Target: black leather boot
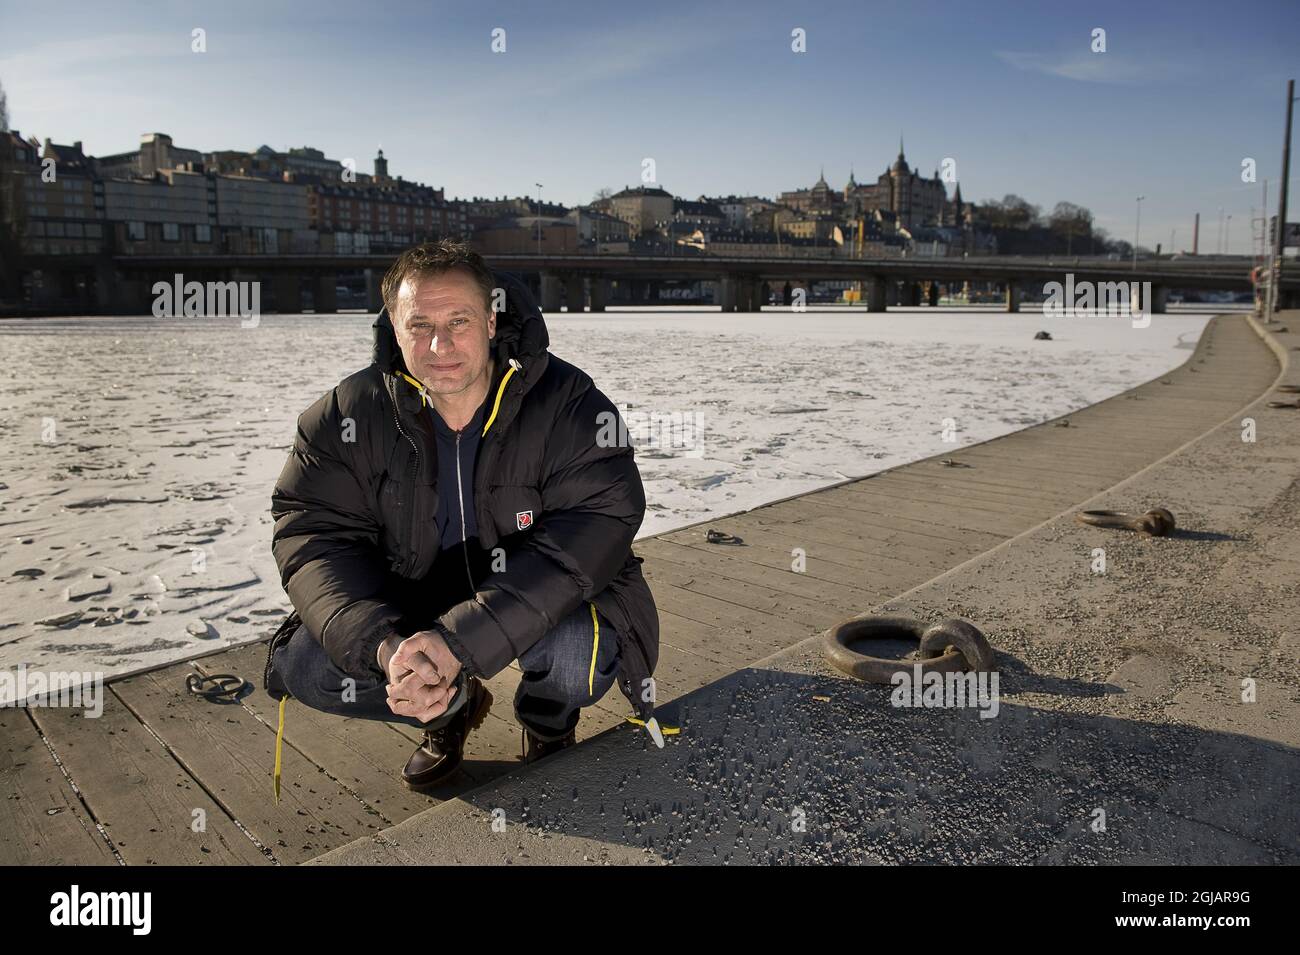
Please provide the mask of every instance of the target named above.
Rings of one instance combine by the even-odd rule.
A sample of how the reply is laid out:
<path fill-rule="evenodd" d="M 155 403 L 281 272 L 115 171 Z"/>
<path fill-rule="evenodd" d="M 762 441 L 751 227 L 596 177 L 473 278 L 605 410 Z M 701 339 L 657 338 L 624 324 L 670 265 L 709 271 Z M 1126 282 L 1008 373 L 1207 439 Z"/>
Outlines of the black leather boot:
<path fill-rule="evenodd" d="M 402 771 L 403 784 L 411 791 L 423 793 L 436 788 L 447 780 L 461 765 L 465 742 L 470 732 L 480 726 L 489 712 L 494 697 L 477 678 L 469 677 L 466 682 L 467 699 L 461 709 L 442 727 L 425 730 L 425 740 L 412 754 Z"/>

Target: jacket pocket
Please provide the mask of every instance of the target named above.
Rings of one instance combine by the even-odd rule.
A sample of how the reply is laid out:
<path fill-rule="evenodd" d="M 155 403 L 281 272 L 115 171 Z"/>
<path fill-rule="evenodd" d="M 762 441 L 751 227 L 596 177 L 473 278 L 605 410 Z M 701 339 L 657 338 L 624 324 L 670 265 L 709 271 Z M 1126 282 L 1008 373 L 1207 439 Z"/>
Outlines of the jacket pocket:
<path fill-rule="evenodd" d="M 379 480 L 376 492 L 376 511 L 381 527 L 381 539 L 385 555 L 391 564 L 397 564 L 404 557 L 402 531 L 406 509 L 404 505 L 401 483 L 392 477 L 389 472 L 385 472 Z"/>

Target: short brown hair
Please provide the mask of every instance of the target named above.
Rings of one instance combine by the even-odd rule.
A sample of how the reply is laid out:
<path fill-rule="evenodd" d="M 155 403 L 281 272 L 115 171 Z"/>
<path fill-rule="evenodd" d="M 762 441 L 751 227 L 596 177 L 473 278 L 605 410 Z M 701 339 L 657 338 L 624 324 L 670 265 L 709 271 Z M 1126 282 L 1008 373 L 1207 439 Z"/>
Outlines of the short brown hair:
<path fill-rule="evenodd" d="M 460 270 L 469 274 L 483 291 L 485 309 L 490 312 L 496 280 L 482 256 L 464 242 L 452 239 L 443 239 L 435 242 L 424 243 L 407 249 L 400 255 L 387 272 L 382 282 L 381 289 L 383 301 L 393 319 L 398 292 L 403 281 L 414 276 L 437 276 L 452 270 Z"/>

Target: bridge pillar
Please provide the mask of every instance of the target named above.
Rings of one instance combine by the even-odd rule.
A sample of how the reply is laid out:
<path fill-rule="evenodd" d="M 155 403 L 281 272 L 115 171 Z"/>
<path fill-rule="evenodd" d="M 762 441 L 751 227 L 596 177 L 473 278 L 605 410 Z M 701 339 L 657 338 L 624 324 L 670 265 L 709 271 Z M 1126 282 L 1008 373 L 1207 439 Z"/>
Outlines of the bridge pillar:
<path fill-rule="evenodd" d="M 1006 303 L 1005 310 L 1010 313 L 1019 312 L 1019 291 L 1015 281 L 1008 281 L 1005 286 L 1005 299 Z"/>
<path fill-rule="evenodd" d="M 1166 312 L 1168 291 L 1166 287 L 1160 286 L 1151 286 L 1150 302 L 1143 301 L 1144 283 L 1132 283 L 1130 295 L 1131 299 L 1130 308 L 1135 312 L 1142 312 L 1146 314 L 1161 314 Z"/>
<path fill-rule="evenodd" d="M 378 269 L 365 269 L 365 282 L 366 304 L 367 311 L 377 313 L 383 308 L 382 293 L 382 276 Z"/>
<path fill-rule="evenodd" d="M 867 308 L 868 312 L 885 312 L 887 308 L 887 284 L 885 280 L 877 276 L 873 276 L 864 281 L 866 293 Z"/>
<path fill-rule="evenodd" d="M 540 308 L 545 313 L 559 313 L 561 306 L 561 297 L 563 286 L 560 277 L 553 273 L 543 272 L 540 277 Z"/>
<path fill-rule="evenodd" d="M 608 280 L 592 276 L 589 281 L 589 307 L 591 312 L 604 312 L 606 307 L 606 302 L 609 297 L 609 284 Z"/>
<path fill-rule="evenodd" d="M 102 314 L 111 310 L 113 306 L 112 295 L 115 283 L 115 277 L 112 267 L 104 263 L 98 263 L 94 269 L 94 291 L 96 308 L 98 313 Z"/>
<path fill-rule="evenodd" d="M 899 287 L 899 282 L 891 279 L 885 281 L 885 300 L 886 306 L 897 306 L 900 304 Z"/>
<path fill-rule="evenodd" d="M 272 296 L 276 311 L 282 314 L 301 312 L 301 292 L 299 275 L 295 273 L 276 273 L 272 281 Z"/>
<path fill-rule="evenodd" d="M 793 303 L 793 288 L 791 282 L 787 280 L 784 284 L 782 291 L 782 301 L 785 306 L 791 306 Z"/>
<path fill-rule="evenodd" d="M 751 282 L 744 276 L 737 278 L 736 285 L 736 297 L 735 312 L 747 312 L 752 310 L 751 300 L 752 292 Z"/>
<path fill-rule="evenodd" d="M 922 289 L 920 284 L 915 282 L 906 284 L 907 295 L 906 304 L 910 306 L 916 307 L 921 305 L 922 295 Z"/>
<path fill-rule="evenodd" d="M 1161 286 L 1153 286 L 1150 306 L 1152 314 L 1164 314 L 1167 310 L 1168 291 L 1167 287 Z"/>
<path fill-rule="evenodd" d="M 737 281 L 733 276 L 725 275 L 718 279 L 715 285 L 716 292 L 715 296 L 717 304 L 723 313 L 736 311 L 738 294 Z"/>
<path fill-rule="evenodd" d="M 572 313 L 584 311 L 585 303 L 585 296 L 584 281 L 581 276 L 571 275 L 564 278 L 564 297 L 567 310 Z"/>
<path fill-rule="evenodd" d="M 939 283 L 933 281 L 928 284 L 927 295 L 927 303 L 930 308 L 938 308 L 940 299 L 939 288 Z"/>
<path fill-rule="evenodd" d="M 125 276 L 115 284 L 112 307 L 115 312 L 123 314 L 133 314 L 142 311 L 149 312 L 153 298 L 151 292 L 153 281 L 145 281 L 129 276 Z M 33 286 L 33 301 L 35 301 L 36 290 Z"/>
<path fill-rule="evenodd" d="M 313 305 L 315 313 L 331 313 L 337 311 L 337 295 L 336 290 L 337 278 L 333 273 L 317 276 L 315 281 Z"/>

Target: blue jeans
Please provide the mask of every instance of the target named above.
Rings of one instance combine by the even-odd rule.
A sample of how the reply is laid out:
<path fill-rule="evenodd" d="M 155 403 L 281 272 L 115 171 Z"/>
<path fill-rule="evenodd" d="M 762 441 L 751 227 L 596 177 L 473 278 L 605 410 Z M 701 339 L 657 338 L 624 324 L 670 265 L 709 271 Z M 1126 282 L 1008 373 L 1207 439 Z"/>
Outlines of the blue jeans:
<path fill-rule="evenodd" d="M 584 602 L 518 658 L 523 673 L 514 700 L 515 717 L 540 740 L 560 739 L 577 726 L 580 708 L 598 701 L 615 682 L 619 656 L 617 633 L 604 615 L 598 613 L 599 641 L 595 637 L 590 603 Z M 387 706 L 386 680 L 377 675 L 370 679 L 354 678 L 334 665 L 318 641 L 301 625 L 289 641 L 275 652 L 274 668 L 296 700 L 319 711 L 347 717 L 402 723 L 424 729 L 437 729 L 455 717 L 465 703 L 467 679 L 462 671 L 458 679 L 458 690 L 448 711 L 425 724 L 412 717 L 396 715 Z"/>

